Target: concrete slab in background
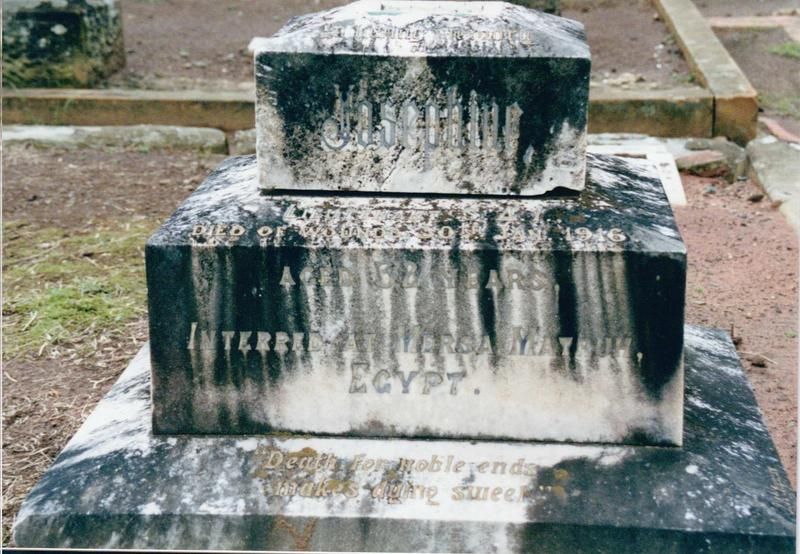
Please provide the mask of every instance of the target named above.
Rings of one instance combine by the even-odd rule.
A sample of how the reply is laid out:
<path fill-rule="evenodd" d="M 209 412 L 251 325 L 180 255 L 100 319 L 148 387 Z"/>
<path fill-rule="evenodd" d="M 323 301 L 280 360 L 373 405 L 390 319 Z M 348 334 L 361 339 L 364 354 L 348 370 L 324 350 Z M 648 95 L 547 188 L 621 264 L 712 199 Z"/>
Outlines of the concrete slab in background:
<path fill-rule="evenodd" d="M 155 125 L 111 126 L 82 126 L 8 125 L 3 128 L 3 142 L 8 143 L 22 142 L 44 147 L 57 147 L 72 148 L 106 146 L 122 146 L 142 148 L 194 150 L 217 153 L 227 153 L 228 149 L 225 133 L 218 129 L 208 128 Z"/>
<path fill-rule="evenodd" d="M 750 175 L 758 182 L 773 201 L 781 202 L 780 210 L 798 233 L 800 233 L 800 145 L 781 141 L 770 135 L 766 135 L 750 142 L 747 147 L 748 154 L 750 158 Z"/>

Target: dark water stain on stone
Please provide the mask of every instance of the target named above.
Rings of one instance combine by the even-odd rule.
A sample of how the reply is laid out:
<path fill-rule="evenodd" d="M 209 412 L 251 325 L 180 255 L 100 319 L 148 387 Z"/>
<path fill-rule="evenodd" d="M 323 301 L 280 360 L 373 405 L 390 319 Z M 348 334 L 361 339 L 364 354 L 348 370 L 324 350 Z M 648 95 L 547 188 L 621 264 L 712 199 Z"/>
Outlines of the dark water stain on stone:
<path fill-rule="evenodd" d="M 489 282 L 491 270 L 499 270 L 500 258 L 499 248 L 496 243 L 495 236 L 500 234 L 500 228 L 497 222 L 495 212 L 488 212 L 486 220 L 486 230 L 483 240 L 483 247 L 475 252 L 479 269 L 477 294 L 478 298 L 479 315 L 482 323 L 483 334 L 488 335 L 492 350 L 490 360 L 493 368 L 497 369 L 498 355 L 497 326 L 497 308 L 493 294 L 493 290 L 484 286 Z"/>
<path fill-rule="evenodd" d="M 680 300 L 685 298 L 685 260 L 669 256 L 650 256 L 629 252 L 625 256 L 626 279 L 628 294 L 631 304 L 630 314 L 636 352 L 645 352 L 640 363 L 640 375 L 647 391 L 654 399 L 660 399 L 663 387 L 671 381 L 680 367 L 683 351 L 683 331 L 674 322 L 684 320 L 684 303 Z"/>

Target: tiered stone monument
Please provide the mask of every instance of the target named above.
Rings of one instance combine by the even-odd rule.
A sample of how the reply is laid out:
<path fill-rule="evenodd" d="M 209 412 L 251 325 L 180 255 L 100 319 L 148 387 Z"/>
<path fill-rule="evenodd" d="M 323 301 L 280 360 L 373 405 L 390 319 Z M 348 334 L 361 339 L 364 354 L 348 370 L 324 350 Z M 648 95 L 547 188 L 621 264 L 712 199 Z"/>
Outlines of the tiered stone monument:
<path fill-rule="evenodd" d="M 722 333 L 683 326 L 686 252 L 655 170 L 642 163 L 585 153 L 590 58 L 581 24 L 501 2 L 364 2 L 293 20 L 273 38 L 253 40 L 256 55 L 258 155 L 224 161 L 146 245 L 151 340 L 29 496 L 14 528 L 18 544 L 36 546 L 403 551 L 755 551 L 793 551 L 794 537 L 793 495 L 729 340 Z"/>

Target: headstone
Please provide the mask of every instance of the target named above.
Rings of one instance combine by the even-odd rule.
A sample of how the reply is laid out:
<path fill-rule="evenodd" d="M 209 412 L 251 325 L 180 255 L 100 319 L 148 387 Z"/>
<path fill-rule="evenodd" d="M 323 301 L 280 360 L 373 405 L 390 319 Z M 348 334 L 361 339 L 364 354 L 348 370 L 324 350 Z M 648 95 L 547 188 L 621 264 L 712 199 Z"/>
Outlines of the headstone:
<path fill-rule="evenodd" d="M 77 0 L 61 1 L 39 0 L 3 0 L 3 76 L 4 86 L 23 87 L 89 87 L 124 66 L 125 60 L 121 17 L 115 0 Z"/>
<path fill-rule="evenodd" d="M 588 187 L 580 197 L 542 200 L 261 195 L 253 157 L 234 158 L 214 172 L 149 241 L 146 249 L 153 363 L 154 432 L 160 433 L 253 433 L 287 431 L 363 436 L 416 436 L 669 444 L 680 444 L 682 428 L 682 336 L 686 253 L 660 182 L 651 166 L 610 157 L 590 156 Z"/>
<path fill-rule="evenodd" d="M 243 434 L 275 431 L 360 436 L 414 436 L 678 445 L 682 435 L 682 345 L 685 251 L 658 177 L 643 167 L 603 157 L 589 158 L 588 187 L 581 196 L 540 199 L 520 198 L 555 187 L 583 189 L 587 182 L 584 143 L 589 58 L 582 27 L 566 20 L 502 3 L 357 2 L 345 7 L 293 20 L 272 39 L 254 39 L 258 96 L 257 131 L 258 173 L 252 159 L 233 160 L 213 174 L 148 243 L 147 258 L 153 368 L 153 420 L 155 433 Z M 474 171 L 468 190 L 441 177 L 445 167 Z M 373 197 L 330 195 L 330 186 L 372 193 Z M 390 114 L 399 127 L 375 120 L 372 113 Z M 455 198 L 409 195 L 461 191 Z M 278 195 L 269 184 L 273 177 L 285 180 Z M 500 121 L 497 101 L 511 107 Z M 331 182 L 310 181 L 301 174 L 322 176 Z M 388 171 L 389 182 L 367 167 Z M 407 187 L 390 184 L 400 174 Z M 341 148 L 330 146 L 336 132 Z"/>
<path fill-rule="evenodd" d="M 585 185 L 585 153 L 590 57 L 581 23 L 499 2 L 361 1 L 325 12 L 296 18 L 271 38 L 255 38 L 250 46 L 256 55 L 256 119 L 260 186 L 265 190 L 301 190 L 535 196 L 559 188 L 581 191 Z"/>
<path fill-rule="evenodd" d="M 255 40 L 258 89 L 257 154 L 224 161 L 148 241 L 146 253 L 150 341 L 25 501 L 14 530 L 20 546 L 261 550 L 584 552 L 793 552 L 794 497 L 730 342 L 722 333 L 684 326 L 686 252 L 656 169 L 646 162 L 584 153 L 588 52 L 580 25 L 504 3 L 365 2 L 294 20 L 274 38 Z"/>

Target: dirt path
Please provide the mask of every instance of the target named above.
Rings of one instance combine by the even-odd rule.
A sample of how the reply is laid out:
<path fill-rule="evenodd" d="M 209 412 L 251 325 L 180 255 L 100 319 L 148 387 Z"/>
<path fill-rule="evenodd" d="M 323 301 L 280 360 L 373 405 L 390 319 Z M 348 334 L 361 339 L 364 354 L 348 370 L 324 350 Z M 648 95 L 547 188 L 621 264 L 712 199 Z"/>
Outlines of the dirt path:
<path fill-rule="evenodd" d="M 686 322 L 725 329 L 740 340 L 737 349 L 790 480 L 796 490 L 798 326 L 798 239 L 779 212 L 766 199 L 755 204 L 747 199 L 762 192 L 749 182 L 730 185 L 710 179 L 687 177 L 684 181 L 689 206 L 676 210 L 676 217 L 688 251 Z"/>
<path fill-rule="evenodd" d="M 34 226 L 52 226 L 69 230 L 86 230 L 93 223 L 134 216 L 160 218 L 167 217 L 225 155 L 212 155 L 200 158 L 197 154 L 187 152 L 104 150 L 45 150 L 30 146 L 16 144 L 5 147 L 4 160 L 3 220 L 8 221 L 23 220 Z"/>
<path fill-rule="evenodd" d="M 171 0 L 123 0 L 122 7 L 128 67 L 111 79 L 111 86 L 146 86 L 155 79 L 221 79 L 233 81 L 251 81 L 253 69 L 246 49 L 251 37 L 272 35 L 292 16 L 327 9 L 347 2 L 342 0 Z M 592 53 L 595 78 L 627 72 L 644 76 L 648 82 L 667 85 L 688 77 L 688 68 L 663 23 L 654 19 L 654 10 L 649 0 L 608 0 L 599 3 L 582 0 L 564 1 L 564 16 L 582 21 L 586 26 Z"/>
<path fill-rule="evenodd" d="M 782 28 L 754 30 L 717 30 L 718 36 L 759 94 L 759 102 L 765 114 L 780 121 L 786 129 L 800 136 L 800 44 L 794 43 Z M 789 45 L 795 44 L 795 50 Z"/>
<path fill-rule="evenodd" d="M 632 2 L 610 1 L 596 2 L 568 0 L 561 3 L 565 7 L 562 11 L 562 16 L 581 21 L 585 25 L 592 56 L 592 79 L 597 81 L 619 78 L 620 74 L 628 72 L 644 79 L 642 85 L 664 87 L 685 84 L 689 81 L 689 68 L 680 50 L 663 22 L 658 17 L 650 0 L 636 0 Z"/>

